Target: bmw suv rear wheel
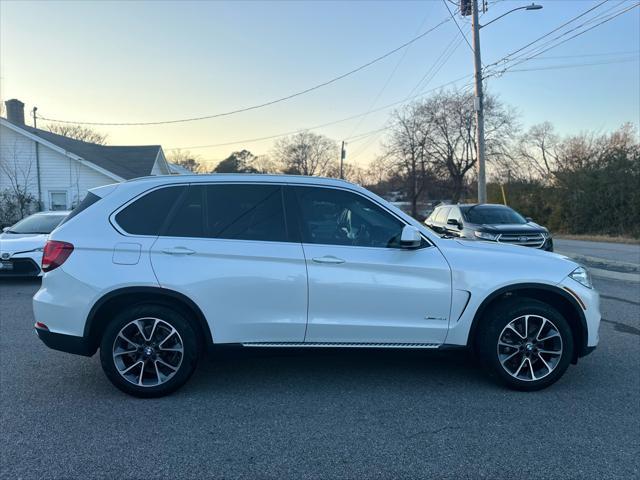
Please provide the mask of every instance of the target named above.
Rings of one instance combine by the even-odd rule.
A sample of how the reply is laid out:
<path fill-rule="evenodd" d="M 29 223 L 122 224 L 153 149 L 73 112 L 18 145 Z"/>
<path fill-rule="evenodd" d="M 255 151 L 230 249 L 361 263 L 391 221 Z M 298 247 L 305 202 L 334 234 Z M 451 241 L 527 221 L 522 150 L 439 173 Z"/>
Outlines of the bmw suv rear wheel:
<path fill-rule="evenodd" d="M 140 305 L 125 310 L 115 317 L 107 327 L 102 338 L 100 355 L 103 370 L 112 383 L 122 391 L 140 397 L 157 397 L 173 392 L 186 382 L 195 368 L 198 356 L 198 343 L 193 327 L 183 315 L 166 307 L 158 305 Z"/>

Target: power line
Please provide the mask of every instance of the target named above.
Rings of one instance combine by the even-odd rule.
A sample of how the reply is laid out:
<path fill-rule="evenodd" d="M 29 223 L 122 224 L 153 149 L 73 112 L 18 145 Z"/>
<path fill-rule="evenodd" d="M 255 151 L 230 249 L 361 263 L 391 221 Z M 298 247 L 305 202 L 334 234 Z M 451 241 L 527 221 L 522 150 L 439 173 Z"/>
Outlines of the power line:
<path fill-rule="evenodd" d="M 366 112 L 323 124 L 268 136 L 215 144 L 184 147 L 172 147 L 165 150 L 211 148 L 245 143 L 249 143 L 277 138 L 305 131 L 318 129 L 355 119 L 373 112 L 381 111 L 403 103 L 449 85 L 453 84 L 470 77 L 472 75 L 466 75 L 424 92 L 406 98 L 378 108 Z M 504 69 L 501 73 L 524 71 L 524 69 L 512 69 L 516 65 L 532 59 L 582 34 L 587 32 L 640 5 L 639 3 L 611 15 L 597 24 L 555 44 L 532 56 Z M 364 134 L 353 136 L 345 140 L 362 139 L 370 135 L 389 129 L 391 127 L 384 127 Z M 560 27 L 539 38 L 545 38 L 560 28 Z M 498 71 L 492 71 L 485 78 L 496 75 Z M 567 65 L 566 68 L 583 66 L 583 64 L 577 64 L 575 65 Z M 585 12 L 572 20 L 579 18 L 589 12 Z M 585 23 L 592 23 L 596 18 L 594 18 Z M 523 51 L 525 47 L 515 51 L 518 52 Z M 531 42 L 529 46 L 536 42 Z M 565 25 L 572 22 L 568 21 Z"/>
<path fill-rule="evenodd" d="M 550 56 L 536 57 L 535 60 L 550 59 L 567 59 L 574 58 L 593 57 L 616 56 L 623 56 L 636 55 L 640 54 L 640 50 L 633 50 L 631 51 L 627 51 L 605 52 L 599 53 L 581 54 Z"/>
<path fill-rule="evenodd" d="M 516 54 L 535 44 L 536 43 L 568 25 L 578 19 L 586 15 L 592 11 L 598 8 L 609 0 L 603 0 L 602 2 L 590 8 L 579 15 L 573 18 L 552 30 L 541 36 L 527 44 L 511 52 L 500 59 L 488 65 L 486 68 L 496 65 L 506 60 Z"/>
<path fill-rule="evenodd" d="M 537 67 L 520 69 L 509 69 L 508 72 L 523 72 L 534 71 L 553 70 L 575 68 L 579 67 L 592 66 L 611 64 L 622 63 L 636 62 L 640 61 L 640 58 L 631 58 L 629 59 L 622 59 L 606 61 L 598 62 L 584 63 L 561 65 L 553 65 L 541 67 Z"/>
<path fill-rule="evenodd" d="M 405 101 L 413 97 L 414 92 L 422 92 L 427 85 L 432 81 L 442 68 L 452 56 L 462 42 L 462 38 L 456 33 L 449 43 L 413 88 L 406 97 Z M 374 136 L 366 143 L 357 150 L 354 154 L 349 157 L 353 160 L 358 157 L 370 147 L 374 143 L 379 139 L 383 132 L 390 129 L 388 118 L 383 124 L 382 128 L 379 129 L 380 133 Z"/>
<path fill-rule="evenodd" d="M 396 72 L 404 60 L 410 49 L 411 48 L 406 48 L 385 82 L 381 89 L 379 91 L 375 98 L 371 103 L 369 107 L 369 110 L 373 109 L 380 98 L 390 83 Z M 361 116 L 359 121 L 352 130 L 349 136 L 353 136 L 355 132 L 359 129 L 367 115 Z M 422 30 L 427 20 L 428 20 L 429 14 L 427 13 L 423 19 L 415 33 L 416 34 Z"/>
<path fill-rule="evenodd" d="M 567 35 L 580 29 L 606 18 L 606 21 L 616 17 L 618 13 L 624 13 L 624 11 L 618 11 L 611 14 L 608 12 L 611 12 L 624 3 L 624 0 L 616 5 L 597 15 L 586 20 L 582 23 L 574 27 L 567 30 L 553 38 L 527 51 L 524 51 L 518 55 L 507 60 L 507 62 L 514 62 L 527 57 L 527 59 L 536 57 L 545 51 L 545 48 L 550 45 L 561 45 L 564 41 L 553 43 L 557 40 L 561 39 Z M 574 37 L 573 36 L 566 39 L 567 40 Z"/>
<path fill-rule="evenodd" d="M 209 148 L 261 141 L 277 138 L 294 134 L 309 130 L 313 130 L 352 120 L 366 114 L 367 112 L 323 124 L 273 135 L 216 144 L 206 145 L 167 148 L 166 151 L 181 149 L 186 150 L 204 148 Z M 565 65 L 560 65 L 545 67 L 526 69 L 506 69 L 503 73 L 527 71 L 560 69 L 614 63 L 620 63 L 634 61 L 638 61 L 638 59 L 621 59 L 616 61 L 586 63 Z M 466 75 L 419 94 L 413 96 L 407 99 L 402 100 L 386 105 L 375 110 L 380 111 L 408 101 L 457 82 L 470 77 L 472 75 Z M 345 139 L 351 142 L 356 142 L 370 136 L 391 129 L 390 125 L 374 130 L 350 137 Z"/>
<path fill-rule="evenodd" d="M 573 35 L 542 50 L 537 51 L 535 54 L 529 54 L 530 56 L 522 59 L 516 58 L 511 61 L 514 62 L 501 71 L 502 72 L 495 70 L 488 75 L 494 75 L 504 73 L 512 68 L 525 62 L 533 59 L 552 49 L 556 48 L 561 45 L 598 27 L 637 7 L 640 6 L 640 2 L 612 14 L 608 17 L 586 29 L 580 31 Z"/>
<path fill-rule="evenodd" d="M 411 97 L 400 100 L 377 108 L 373 110 L 322 124 L 290 131 L 267 136 L 247 139 L 214 144 L 205 145 L 185 146 L 166 148 L 167 151 L 181 149 L 186 150 L 227 146 L 238 144 L 247 143 L 273 139 L 290 135 L 310 130 L 316 130 L 355 119 L 367 114 L 380 111 L 385 110 L 408 101 L 425 95 L 431 92 L 469 78 L 473 75 L 468 74 L 440 85 L 429 90 L 420 93 Z"/>
<path fill-rule="evenodd" d="M 473 47 L 468 40 L 466 36 L 459 25 L 447 3 L 446 0 L 442 0 L 451 18 L 454 22 L 461 36 L 462 36 L 472 52 L 474 52 L 474 48 Z"/>
<path fill-rule="evenodd" d="M 148 122 L 93 122 L 64 120 L 44 117 L 39 117 L 43 120 L 56 123 L 109 126 L 142 126 L 168 124 L 191 122 L 228 116 L 261 108 L 283 102 L 291 99 L 311 92 L 334 83 L 358 72 L 390 56 L 416 42 L 446 23 L 451 20 L 447 18 L 428 30 L 390 51 L 362 65 L 336 77 L 308 88 L 264 103 L 220 113 L 202 116 L 171 120 Z"/>

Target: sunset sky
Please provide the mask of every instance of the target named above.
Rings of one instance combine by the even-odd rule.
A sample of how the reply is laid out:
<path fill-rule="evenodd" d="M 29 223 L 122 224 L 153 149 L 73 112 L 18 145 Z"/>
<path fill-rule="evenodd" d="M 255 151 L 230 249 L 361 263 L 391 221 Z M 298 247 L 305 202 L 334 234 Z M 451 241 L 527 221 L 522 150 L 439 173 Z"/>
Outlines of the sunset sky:
<path fill-rule="evenodd" d="M 102 122 L 151 122 L 203 116 L 259 104 L 309 88 L 373 60 L 450 17 L 442 1 L 400 2 L 79 2 L 1 1 L 0 6 L 0 98 L 20 98 L 29 110 L 36 105 L 40 116 L 75 121 Z M 322 125 L 383 107 L 421 91 L 425 92 L 472 72 L 472 51 L 463 41 L 433 79 L 416 91 L 415 87 L 446 48 L 462 38 L 455 24 L 449 21 L 425 37 L 381 61 L 331 85 L 278 104 L 235 115 L 201 121 L 154 126 L 99 126 L 94 128 L 108 134 L 110 144 L 161 144 L 166 151 L 179 146 L 214 164 L 234 150 L 245 148 L 256 154 L 269 153 L 274 140 L 242 141 Z M 640 8 L 636 8 L 516 68 L 525 70 L 487 80 L 488 90 L 519 110 L 522 127 L 549 120 L 563 133 L 612 129 L 627 121 L 640 123 Z M 601 2 L 541 0 L 544 10 L 516 12 L 481 30 L 483 63 L 488 65 Z M 383 128 L 393 107 L 315 130 L 339 141 Z M 378 153 L 384 131 L 348 141 L 348 160 L 364 165 Z M 489 10 L 480 21 L 484 24 L 508 10 L 531 2 L 491 0 Z M 632 6 L 636 1 L 611 0 L 584 19 L 621 5 Z M 456 16 L 464 32 L 469 32 L 469 19 Z M 232 145 L 195 148 L 239 141 Z M 469 80 L 461 80 L 456 84 L 463 88 Z"/>

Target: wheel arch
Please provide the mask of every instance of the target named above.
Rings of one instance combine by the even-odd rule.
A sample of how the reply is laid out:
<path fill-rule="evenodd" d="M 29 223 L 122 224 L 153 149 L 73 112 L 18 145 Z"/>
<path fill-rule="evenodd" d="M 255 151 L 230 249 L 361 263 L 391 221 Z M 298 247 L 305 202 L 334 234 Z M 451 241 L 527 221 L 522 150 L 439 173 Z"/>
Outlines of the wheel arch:
<path fill-rule="evenodd" d="M 176 291 L 159 287 L 149 287 L 124 287 L 107 293 L 95 303 L 88 314 L 84 329 L 84 338 L 88 340 L 89 347 L 94 354 L 100 343 L 101 335 L 108 322 L 111 313 L 121 308 L 148 303 L 162 305 L 176 310 L 185 315 L 197 330 L 203 347 L 210 347 L 213 343 L 212 333 L 205 316 L 199 307 L 189 298 L 185 295 Z"/>
<path fill-rule="evenodd" d="M 578 357 L 585 355 L 588 351 L 587 345 L 588 333 L 586 320 L 583 308 L 577 299 L 569 292 L 559 287 L 547 284 L 529 283 L 522 283 L 507 286 L 496 290 L 487 296 L 476 310 L 467 341 L 467 346 L 472 347 L 478 330 L 482 323 L 485 313 L 493 306 L 504 300 L 516 297 L 531 298 L 547 303 L 557 309 L 567 320 L 571 327 L 576 347 L 572 361 L 576 363 Z"/>

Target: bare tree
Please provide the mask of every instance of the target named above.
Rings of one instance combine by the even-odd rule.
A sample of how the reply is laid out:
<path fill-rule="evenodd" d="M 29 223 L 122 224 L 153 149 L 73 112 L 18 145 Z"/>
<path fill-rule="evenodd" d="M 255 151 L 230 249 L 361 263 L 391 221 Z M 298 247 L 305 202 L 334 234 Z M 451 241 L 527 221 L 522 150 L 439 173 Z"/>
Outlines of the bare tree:
<path fill-rule="evenodd" d="M 465 188 L 465 178 L 474 168 L 477 162 L 476 147 L 476 132 L 474 103 L 472 94 L 459 91 L 451 92 L 442 92 L 428 99 L 420 105 L 419 112 L 426 126 L 427 146 L 430 161 L 434 164 L 436 172 L 447 174 L 451 182 L 452 190 L 452 201 L 458 202 Z M 495 97 L 487 95 L 485 99 L 485 139 L 487 160 L 496 164 L 508 153 L 510 144 L 516 129 L 514 112 L 502 105 Z"/>
<path fill-rule="evenodd" d="M 282 166 L 285 173 L 304 175 L 327 175 L 330 170 L 330 164 L 339 160 L 339 148 L 336 142 L 322 135 L 316 134 L 312 132 L 304 131 L 281 139 L 276 142 L 274 149 L 273 156 Z"/>
<path fill-rule="evenodd" d="M 81 125 L 63 124 L 49 124 L 44 127 L 46 131 L 84 142 L 97 144 L 100 145 L 106 145 L 108 136 L 90 128 Z"/>
<path fill-rule="evenodd" d="M 451 195 L 454 202 L 459 201 L 466 187 L 466 178 L 476 165 L 477 159 L 475 146 L 476 136 L 474 103 L 472 94 L 455 90 L 441 92 L 423 101 L 414 103 L 400 112 L 396 112 L 393 119 L 391 136 L 386 145 L 386 153 L 388 157 L 395 160 L 395 164 L 403 170 L 409 182 L 408 189 L 414 212 L 417 199 L 422 195 L 426 180 L 431 176 L 448 178 L 451 185 Z M 509 153 L 509 145 L 517 129 L 514 113 L 492 96 L 485 96 L 485 134 L 487 159 L 497 166 Z"/>
<path fill-rule="evenodd" d="M 168 154 L 167 159 L 168 162 L 173 164 L 178 165 L 194 173 L 201 173 L 205 172 L 205 168 L 201 163 L 199 156 L 191 153 L 190 151 L 186 150 L 175 149 Z"/>
<path fill-rule="evenodd" d="M 385 163 L 391 169 L 401 174 L 405 180 L 408 198 L 411 203 L 411 212 L 413 216 L 417 216 L 417 203 L 425 188 L 427 174 L 431 166 L 427 148 L 429 126 L 422 114 L 422 105 L 416 103 L 410 105 L 399 111 L 394 112 L 392 119 L 391 135 L 383 144 L 385 155 L 377 160 L 380 167 L 384 168 Z"/>
<path fill-rule="evenodd" d="M 387 158 L 383 156 L 375 157 L 369 164 L 366 170 L 366 185 L 378 185 L 383 183 L 387 181 L 391 175 Z"/>
<path fill-rule="evenodd" d="M 17 219 L 20 219 L 31 213 L 37 203 L 37 199 L 30 193 L 36 185 L 35 159 L 33 155 L 25 154 L 19 147 L 18 142 L 14 142 L 13 147 L 4 149 L 3 154 L 0 158 L 0 171 L 7 180 L 9 195 L 3 196 L 3 200 L 9 203 L 4 208 L 15 210 Z"/>
<path fill-rule="evenodd" d="M 280 171 L 276 162 L 268 155 L 259 155 L 254 157 L 251 165 L 255 169 L 257 173 L 266 174 L 272 174 L 279 173 Z"/>
<path fill-rule="evenodd" d="M 514 162 L 512 171 L 516 176 L 523 177 L 529 180 L 538 179 L 546 183 L 553 177 L 553 172 L 557 165 L 560 145 L 560 138 L 555 132 L 552 124 L 548 122 L 532 126 L 519 140 L 517 149 L 518 163 Z"/>

